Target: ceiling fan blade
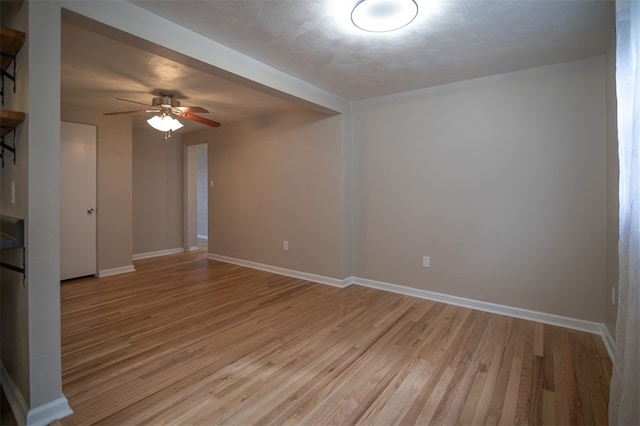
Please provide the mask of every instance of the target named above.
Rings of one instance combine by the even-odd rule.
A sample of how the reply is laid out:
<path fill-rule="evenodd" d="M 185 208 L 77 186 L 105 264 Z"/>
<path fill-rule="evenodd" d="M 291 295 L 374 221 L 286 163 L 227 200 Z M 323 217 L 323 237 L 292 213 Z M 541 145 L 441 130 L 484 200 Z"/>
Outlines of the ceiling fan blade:
<path fill-rule="evenodd" d="M 204 124 L 214 127 L 218 127 L 221 126 L 221 123 L 208 119 L 186 112 L 179 114 L 181 117 Z"/>
<path fill-rule="evenodd" d="M 111 115 L 130 114 L 138 114 L 150 112 L 154 112 L 156 111 L 140 110 L 135 110 L 131 111 L 125 111 L 117 112 L 105 113 L 102 115 Z"/>
<path fill-rule="evenodd" d="M 183 106 L 179 107 L 175 107 L 174 110 L 179 110 L 180 112 L 187 113 L 209 113 L 209 111 L 201 107 L 197 106 Z"/>
<path fill-rule="evenodd" d="M 137 104 L 142 105 L 149 107 L 154 106 L 145 103 L 134 101 L 122 98 L 118 98 L 116 97 L 117 100 L 119 100 L 123 101 Z"/>

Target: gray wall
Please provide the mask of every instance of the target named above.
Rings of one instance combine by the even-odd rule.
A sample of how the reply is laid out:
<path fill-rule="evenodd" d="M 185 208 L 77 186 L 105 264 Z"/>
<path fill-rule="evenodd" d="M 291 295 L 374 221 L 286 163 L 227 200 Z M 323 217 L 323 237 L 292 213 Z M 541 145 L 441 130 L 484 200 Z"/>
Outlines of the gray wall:
<path fill-rule="evenodd" d="M 133 127 L 133 254 L 139 254 L 181 248 L 183 247 L 183 156 L 182 135 L 178 132 L 165 141 L 163 133 L 147 127 Z"/>
<path fill-rule="evenodd" d="M 341 189 L 341 162 L 342 124 L 340 116 L 329 117 L 309 111 L 295 110 L 288 112 L 223 126 L 219 128 L 184 135 L 184 139 L 190 143 L 209 142 L 209 178 L 215 182 L 209 194 L 209 252 L 220 255 L 341 279 L 342 266 Z M 282 251 L 282 240 L 289 241 L 289 251 Z"/>
<path fill-rule="evenodd" d="M 489 77 L 396 96 L 356 103 L 353 110 L 354 154 L 354 276 L 490 302 L 598 322 L 604 322 L 605 244 L 605 222 L 604 69 L 602 56 L 573 62 Z M 422 268 L 422 255 L 431 256 L 431 269 Z"/>

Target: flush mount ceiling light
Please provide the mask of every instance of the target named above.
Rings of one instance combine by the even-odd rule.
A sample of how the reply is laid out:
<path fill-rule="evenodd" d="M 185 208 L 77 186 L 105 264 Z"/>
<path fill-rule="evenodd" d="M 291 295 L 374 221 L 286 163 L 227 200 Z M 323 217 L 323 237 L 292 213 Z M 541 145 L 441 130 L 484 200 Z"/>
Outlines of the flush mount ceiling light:
<path fill-rule="evenodd" d="M 412 22 L 418 14 L 418 6 L 415 0 L 360 0 L 355 6 L 351 14 L 351 19 L 354 25 L 363 30 L 371 32 L 386 32 L 396 30 L 405 26 Z"/>

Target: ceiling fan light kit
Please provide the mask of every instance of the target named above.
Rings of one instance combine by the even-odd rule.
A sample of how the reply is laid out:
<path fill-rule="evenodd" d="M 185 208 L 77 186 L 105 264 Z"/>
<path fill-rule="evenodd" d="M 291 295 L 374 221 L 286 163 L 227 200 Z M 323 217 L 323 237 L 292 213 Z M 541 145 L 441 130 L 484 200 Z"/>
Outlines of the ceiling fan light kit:
<path fill-rule="evenodd" d="M 189 120 L 198 122 L 213 127 L 219 127 L 221 123 L 193 114 L 194 113 L 209 113 L 209 111 L 199 106 L 180 106 L 180 102 L 174 98 L 173 93 L 161 91 L 158 97 L 153 97 L 151 105 L 120 98 L 116 99 L 145 106 L 147 109 L 141 110 L 106 113 L 104 115 L 134 114 L 151 113 L 158 113 L 146 121 L 150 126 L 159 131 L 165 132 L 165 139 L 171 138 L 171 132 L 180 129 L 184 125 L 175 117 L 180 117 Z"/>
<path fill-rule="evenodd" d="M 147 123 L 156 130 L 164 132 L 168 132 L 175 131 L 183 127 L 183 124 L 178 120 L 168 115 L 161 114 L 163 115 L 157 115 L 147 120 Z"/>
<path fill-rule="evenodd" d="M 359 0 L 354 7 L 351 14 L 352 23 L 357 27 L 365 31 L 372 32 L 387 32 L 399 29 L 411 23 L 416 17 L 418 13 L 418 6 L 415 0 Z"/>

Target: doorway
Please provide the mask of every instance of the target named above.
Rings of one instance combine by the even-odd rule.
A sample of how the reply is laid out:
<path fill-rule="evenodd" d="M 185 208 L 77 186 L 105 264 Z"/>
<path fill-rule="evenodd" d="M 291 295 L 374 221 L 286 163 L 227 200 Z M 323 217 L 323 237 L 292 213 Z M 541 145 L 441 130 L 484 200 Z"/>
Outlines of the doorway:
<path fill-rule="evenodd" d="M 187 146 L 186 151 L 186 211 L 186 250 L 191 251 L 203 249 L 206 250 L 208 246 L 208 191 L 209 187 L 208 170 L 208 146 L 205 142 L 204 144 L 192 145 Z"/>
<path fill-rule="evenodd" d="M 61 122 L 60 151 L 60 279 L 64 280 L 86 276 L 95 275 L 97 271 L 97 212 L 96 207 L 97 177 L 96 152 L 97 131 L 96 126 L 67 122 Z"/>

